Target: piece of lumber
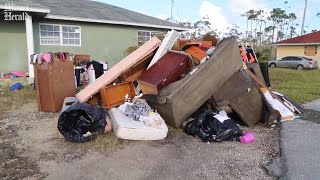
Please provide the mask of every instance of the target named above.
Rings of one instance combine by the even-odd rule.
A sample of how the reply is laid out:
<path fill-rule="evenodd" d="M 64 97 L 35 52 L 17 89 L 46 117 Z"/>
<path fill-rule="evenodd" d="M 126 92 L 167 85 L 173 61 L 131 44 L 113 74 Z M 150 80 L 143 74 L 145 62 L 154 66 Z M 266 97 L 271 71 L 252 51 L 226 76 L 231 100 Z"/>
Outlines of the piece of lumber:
<path fill-rule="evenodd" d="M 142 59 L 147 56 L 151 53 L 157 48 L 158 48 L 161 42 L 157 37 L 154 37 L 151 39 L 136 50 L 125 58 L 110 69 L 104 74 L 91 84 L 77 94 L 76 96 L 80 102 L 84 102 L 88 100 L 88 99 L 99 91 L 99 89 L 107 85 L 117 78 L 120 75 L 128 69 L 133 66 L 137 63 Z"/>

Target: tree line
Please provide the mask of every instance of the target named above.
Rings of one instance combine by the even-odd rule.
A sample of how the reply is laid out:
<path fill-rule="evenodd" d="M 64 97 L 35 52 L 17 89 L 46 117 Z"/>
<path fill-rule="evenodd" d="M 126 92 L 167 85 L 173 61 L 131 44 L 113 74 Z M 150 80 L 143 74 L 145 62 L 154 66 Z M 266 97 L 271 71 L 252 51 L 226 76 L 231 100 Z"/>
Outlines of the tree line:
<path fill-rule="evenodd" d="M 234 24 L 225 30 L 220 30 L 213 28 L 208 17 L 204 17 L 198 21 L 194 23 L 188 22 L 179 22 L 173 19 L 172 21 L 180 24 L 191 29 L 190 31 L 184 32 L 182 33 L 181 38 L 186 39 L 200 39 L 204 34 L 209 33 L 216 36 L 221 39 L 225 37 L 232 36 L 237 36 L 239 41 L 243 43 L 250 43 L 256 50 L 257 54 L 262 56 L 262 58 L 267 60 L 272 58 L 273 48 L 269 45 L 275 42 L 283 40 L 288 38 L 292 38 L 298 36 L 297 29 L 302 26 L 297 22 L 297 15 L 293 12 L 288 12 L 288 1 L 284 1 L 285 7 L 283 8 L 274 8 L 269 12 L 262 10 L 255 10 L 253 9 L 243 13 L 241 16 L 247 22 L 240 29 L 240 25 Z M 320 12 L 316 14 L 320 19 Z M 310 32 L 314 32 L 318 30 L 313 30 Z M 302 33 L 307 33 L 307 30 Z M 170 21 L 172 19 L 167 19 Z"/>

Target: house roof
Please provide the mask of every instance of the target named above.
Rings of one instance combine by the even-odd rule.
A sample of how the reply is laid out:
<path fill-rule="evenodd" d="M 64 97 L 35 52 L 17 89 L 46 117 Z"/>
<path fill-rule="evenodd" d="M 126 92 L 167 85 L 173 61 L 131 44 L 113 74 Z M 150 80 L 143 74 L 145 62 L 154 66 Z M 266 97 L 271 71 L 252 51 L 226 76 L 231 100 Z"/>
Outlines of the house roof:
<path fill-rule="evenodd" d="M 0 0 L 0 9 L 4 9 L 18 11 L 32 12 L 43 13 L 50 13 L 50 9 L 45 6 L 33 2 L 29 2 L 21 0 L 15 0 L 17 1 L 9 0 Z"/>
<path fill-rule="evenodd" d="M 315 32 L 311 33 L 296 37 L 288 39 L 274 43 L 274 45 L 279 45 L 277 46 L 286 45 L 297 45 L 316 44 L 320 44 L 320 31 Z"/>
<path fill-rule="evenodd" d="M 166 29 L 185 30 L 189 30 L 189 29 L 181 25 L 173 23 L 153 17 L 139 13 L 126 9 L 105 3 L 95 1 L 87 0 L 13 0 L 0 0 L 0 9 L 5 9 L 2 7 L 6 4 L 11 3 L 17 6 L 29 6 L 27 8 L 39 10 L 37 12 L 41 10 L 46 10 L 47 14 L 44 18 L 51 19 L 57 19 L 75 21 L 93 22 L 98 23 L 114 24 L 134 26 L 147 27 Z"/>

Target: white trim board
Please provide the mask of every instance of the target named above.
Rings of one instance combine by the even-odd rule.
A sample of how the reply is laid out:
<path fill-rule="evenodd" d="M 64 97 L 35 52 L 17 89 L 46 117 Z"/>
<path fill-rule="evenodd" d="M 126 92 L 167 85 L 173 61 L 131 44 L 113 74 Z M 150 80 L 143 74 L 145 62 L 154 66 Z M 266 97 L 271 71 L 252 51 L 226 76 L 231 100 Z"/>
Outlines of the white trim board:
<path fill-rule="evenodd" d="M 189 28 L 185 28 L 181 27 L 182 28 L 171 26 L 167 26 L 148 24 L 143 23 L 139 23 L 120 21 L 107 20 L 97 19 L 85 18 L 77 17 L 63 16 L 57 15 L 53 15 L 49 14 L 44 17 L 48 19 L 65 20 L 75 21 L 86 22 L 90 22 L 108 24 L 125 25 L 143 27 L 148 27 L 164 29 L 172 29 L 184 31 L 190 30 Z"/>

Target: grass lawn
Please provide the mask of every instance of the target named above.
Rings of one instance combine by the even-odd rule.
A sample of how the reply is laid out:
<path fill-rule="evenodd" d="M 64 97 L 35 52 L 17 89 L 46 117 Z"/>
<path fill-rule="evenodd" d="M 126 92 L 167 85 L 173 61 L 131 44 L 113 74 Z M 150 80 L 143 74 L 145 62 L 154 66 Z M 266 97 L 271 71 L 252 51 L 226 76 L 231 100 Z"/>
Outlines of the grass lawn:
<path fill-rule="evenodd" d="M 320 98 L 320 70 L 306 70 L 300 71 L 292 69 L 284 69 L 276 68 L 274 69 L 270 68 L 269 71 L 271 84 L 271 88 L 276 91 L 285 95 L 291 98 L 299 103 L 304 103 L 312 101 Z"/>

